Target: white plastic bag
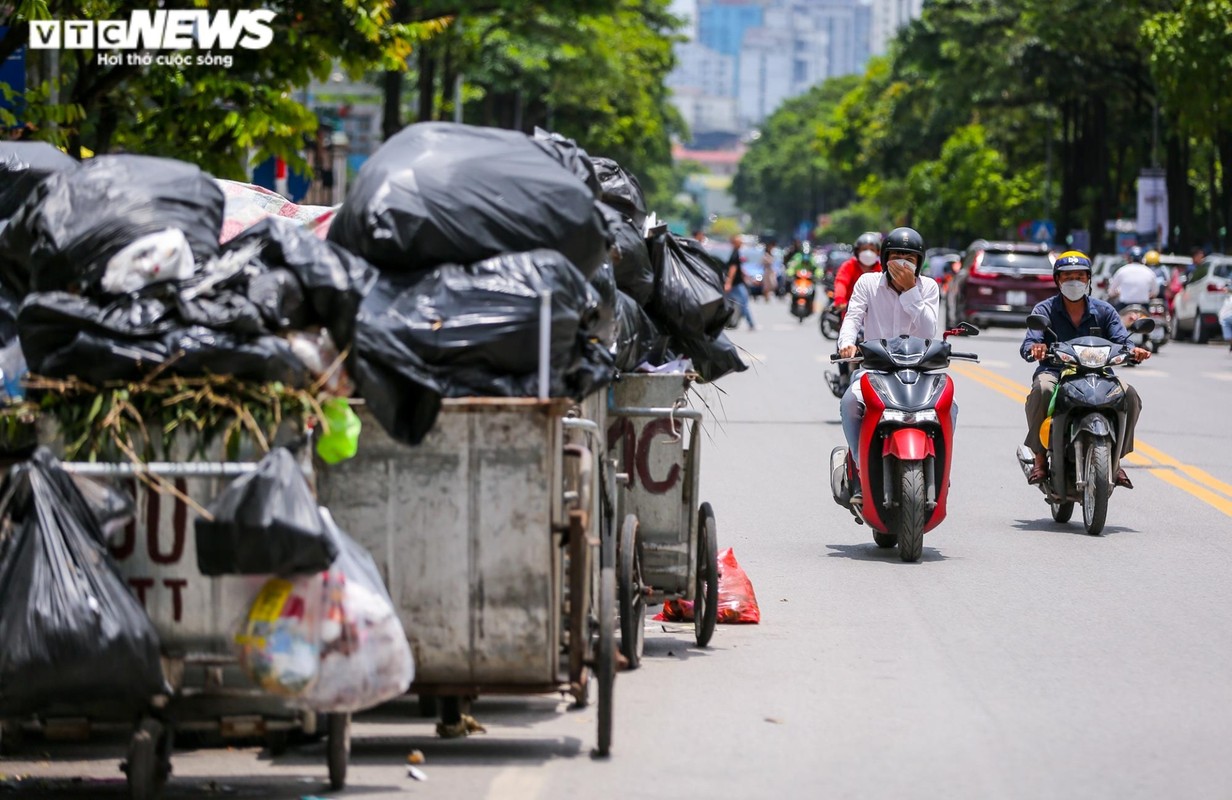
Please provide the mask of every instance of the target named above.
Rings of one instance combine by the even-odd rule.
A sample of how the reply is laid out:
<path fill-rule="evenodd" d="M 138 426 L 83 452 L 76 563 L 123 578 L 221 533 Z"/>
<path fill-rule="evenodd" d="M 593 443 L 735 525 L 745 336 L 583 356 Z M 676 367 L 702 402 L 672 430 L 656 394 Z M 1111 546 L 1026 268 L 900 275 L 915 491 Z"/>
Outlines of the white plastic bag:
<path fill-rule="evenodd" d="M 183 231 L 175 228 L 169 228 L 140 237 L 123 248 L 108 261 L 101 282 L 104 291 L 114 294 L 126 294 L 137 291 L 146 286 L 161 281 L 183 280 L 192 277 L 194 269 L 194 256 L 189 243 Z"/>
<path fill-rule="evenodd" d="M 291 697 L 302 707 L 324 713 L 348 713 L 370 708 L 406 692 L 414 677 L 414 663 L 408 640 L 374 562 L 366 550 L 339 529 L 325 508 L 320 513 L 336 539 L 340 554 L 328 571 L 291 580 L 277 578 L 267 581 L 243 622 L 236 641 L 240 649 L 240 662 L 254 683 L 270 693 Z"/>
<path fill-rule="evenodd" d="M 320 667 L 317 680 L 298 699 L 302 705 L 317 712 L 330 713 L 355 712 L 378 705 L 406 692 L 414 678 L 413 658 L 407 638 L 377 568 L 370 555 L 356 542 L 339 530 L 324 507 L 321 513 L 337 534 L 340 553 L 332 568 L 324 576 L 324 603 L 320 628 Z"/>

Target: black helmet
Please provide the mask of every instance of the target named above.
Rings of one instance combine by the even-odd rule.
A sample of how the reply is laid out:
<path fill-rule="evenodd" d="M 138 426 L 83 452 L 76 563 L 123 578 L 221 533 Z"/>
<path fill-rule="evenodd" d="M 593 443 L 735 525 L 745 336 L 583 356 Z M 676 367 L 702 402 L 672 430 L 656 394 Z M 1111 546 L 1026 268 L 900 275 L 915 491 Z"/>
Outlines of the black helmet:
<path fill-rule="evenodd" d="M 1140 246 L 1135 245 L 1129 248 L 1127 252 L 1127 258 L 1129 263 L 1142 263 L 1145 253 L 1144 249 Z"/>
<path fill-rule="evenodd" d="M 860 235 L 855 242 L 853 250 L 858 251 L 863 247 L 871 246 L 876 249 L 880 249 L 882 240 L 880 234 L 876 232 L 867 232 Z"/>
<path fill-rule="evenodd" d="M 924 267 L 925 253 L 925 245 L 922 236 L 914 229 L 907 227 L 899 227 L 890 232 L 881 243 L 881 262 L 888 265 L 889 253 L 894 252 L 914 253 L 917 257 L 917 261 L 915 273 L 917 277 L 922 273 Z"/>

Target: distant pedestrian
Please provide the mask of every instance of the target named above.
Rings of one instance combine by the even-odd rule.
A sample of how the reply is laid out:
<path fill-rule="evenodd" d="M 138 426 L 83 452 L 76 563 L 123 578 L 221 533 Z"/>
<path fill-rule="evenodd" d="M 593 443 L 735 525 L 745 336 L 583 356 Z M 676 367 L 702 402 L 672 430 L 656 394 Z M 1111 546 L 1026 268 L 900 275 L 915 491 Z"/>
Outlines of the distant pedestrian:
<path fill-rule="evenodd" d="M 744 258 L 741 253 L 742 238 L 740 234 L 732 234 L 731 241 L 732 251 L 727 264 L 727 270 L 724 282 L 724 292 L 736 302 L 742 317 L 748 324 L 750 330 L 757 330 L 749 306 L 749 294 L 743 264 Z"/>

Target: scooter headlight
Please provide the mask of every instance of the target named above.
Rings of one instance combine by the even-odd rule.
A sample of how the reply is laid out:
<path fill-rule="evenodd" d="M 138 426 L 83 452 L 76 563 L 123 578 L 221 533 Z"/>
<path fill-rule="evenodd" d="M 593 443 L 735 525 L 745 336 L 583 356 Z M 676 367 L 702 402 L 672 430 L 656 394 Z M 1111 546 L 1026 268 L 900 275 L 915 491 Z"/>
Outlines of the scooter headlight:
<path fill-rule="evenodd" d="M 1108 358 L 1112 348 L 1105 346 L 1074 346 L 1074 349 L 1081 365 L 1090 368 L 1096 368 L 1104 366 L 1108 363 Z"/>
<path fill-rule="evenodd" d="M 888 409 L 882 412 L 882 420 L 886 422 L 911 425 L 928 422 L 937 423 L 938 420 L 936 411 L 932 409 L 926 409 L 912 412 L 910 411 L 892 410 Z"/>

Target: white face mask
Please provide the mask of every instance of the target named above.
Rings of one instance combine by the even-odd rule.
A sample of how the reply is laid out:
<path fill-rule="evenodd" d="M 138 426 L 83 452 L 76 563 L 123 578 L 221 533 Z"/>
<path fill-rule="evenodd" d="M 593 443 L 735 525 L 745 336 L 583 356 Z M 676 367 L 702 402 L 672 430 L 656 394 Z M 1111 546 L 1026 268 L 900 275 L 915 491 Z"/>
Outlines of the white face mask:
<path fill-rule="evenodd" d="M 1082 281 L 1074 280 L 1061 283 L 1060 290 L 1063 296 L 1067 299 L 1077 302 L 1087 295 L 1087 284 Z"/>
<path fill-rule="evenodd" d="M 864 250 L 859 253 L 858 258 L 859 262 L 865 266 L 870 267 L 876 264 L 878 260 L 878 255 L 874 252 L 870 250 Z"/>

